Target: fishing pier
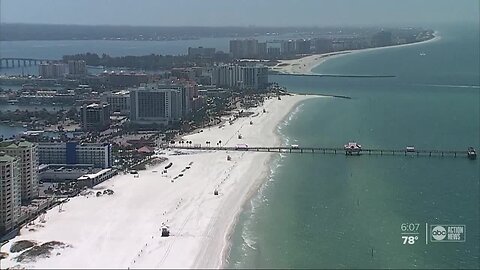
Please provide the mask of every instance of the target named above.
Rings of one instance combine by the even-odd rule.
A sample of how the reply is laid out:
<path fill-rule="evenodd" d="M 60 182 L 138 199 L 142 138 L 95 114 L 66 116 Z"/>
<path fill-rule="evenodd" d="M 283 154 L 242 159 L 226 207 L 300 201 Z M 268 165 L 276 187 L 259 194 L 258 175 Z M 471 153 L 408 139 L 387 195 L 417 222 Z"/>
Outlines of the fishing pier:
<path fill-rule="evenodd" d="M 476 159 L 476 152 L 471 148 L 463 150 L 436 150 L 430 149 L 420 150 L 408 148 L 402 149 L 361 148 L 353 151 L 345 147 L 333 147 L 335 148 L 323 147 L 273 146 L 269 147 L 248 146 L 244 145 L 240 146 L 198 146 L 200 145 L 192 146 L 182 146 L 169 144 L 165 144 L 160 148 L 165 149 L 194 150 L 219 151 L 267 152 L 272 153 L 300 153 L 323 154 L 339 154 L 353 156 L 359 155 L 402 156 L 442 157 L 462 157 L 472 159 Z"/>

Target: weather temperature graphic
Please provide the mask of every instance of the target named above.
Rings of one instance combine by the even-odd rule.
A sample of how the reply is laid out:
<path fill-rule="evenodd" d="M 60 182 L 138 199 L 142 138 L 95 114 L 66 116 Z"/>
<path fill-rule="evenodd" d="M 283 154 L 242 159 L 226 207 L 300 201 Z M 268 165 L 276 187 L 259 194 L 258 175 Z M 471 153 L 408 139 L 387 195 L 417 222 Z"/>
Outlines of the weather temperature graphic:
<path fill-rule="evenodd" d="M 418 223 L 402 223 L 401 226 L 401 232 L 402 236 L 401 236 L 404 245 L 412 245 L 416 243 L 419 238 L 419 230 L 420 224 Z"/>
<path fill-rule="evenodd" d="M 425 244 L 433 243 L 456 242 L 466 242 L 466 225 L 440 224 L 431 224 L 425 223 L 425 227 L 421 226 L 420 223 L 402 223 L 400 227 L 401 229 L 401 237 L 403 245 L 413 245 L 419 241 L 420 237 L 423 233 L 423 228 L 425 233 Z"/>

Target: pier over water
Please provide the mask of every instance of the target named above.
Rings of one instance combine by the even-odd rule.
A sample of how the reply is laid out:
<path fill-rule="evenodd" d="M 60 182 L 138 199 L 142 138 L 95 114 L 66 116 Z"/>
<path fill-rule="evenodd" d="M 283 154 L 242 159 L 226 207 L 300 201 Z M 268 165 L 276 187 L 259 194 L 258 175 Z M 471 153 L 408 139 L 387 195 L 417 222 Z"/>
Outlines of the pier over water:
<path fill-rule="evenodd" d="M 263 146 L 250 146 L 246 147 L 232 146 L 182 146 L 170 144 L 165 144 L 160 147 L 164 149 L 195 150 L 218 151 L 231 151 L 254 152 L 283 153 L 290 153 L 333 154 L 339 154 L 356 156 L 359 155 L 369 155 L 392 156 L 406 156 L 439 157 L 466 157 L 470 159 L 476 159 L 476 152 L 473 156 L 469 148 L 462 150 L 440 150 L 428 149 L 411 151 L 407 149 L 394 149 L 370 148 L 362 149 L 355 153 L 352 153 L 343 147 L 301 147 L 279 146 L 273 146 L 269 147 Z"/>

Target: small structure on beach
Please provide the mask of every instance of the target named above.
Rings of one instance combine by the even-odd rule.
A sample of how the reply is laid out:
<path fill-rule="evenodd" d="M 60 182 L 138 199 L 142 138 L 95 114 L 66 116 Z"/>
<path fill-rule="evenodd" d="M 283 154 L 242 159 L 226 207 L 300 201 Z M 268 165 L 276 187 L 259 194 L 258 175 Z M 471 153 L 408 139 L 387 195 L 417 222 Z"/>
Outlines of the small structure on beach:
<path fill-rule="evenodd" d="M 161 237 L 169 237 L 170 234 L 169 227 L 165 225 L 163 227 L 162 225 L 161 232 Z"/>

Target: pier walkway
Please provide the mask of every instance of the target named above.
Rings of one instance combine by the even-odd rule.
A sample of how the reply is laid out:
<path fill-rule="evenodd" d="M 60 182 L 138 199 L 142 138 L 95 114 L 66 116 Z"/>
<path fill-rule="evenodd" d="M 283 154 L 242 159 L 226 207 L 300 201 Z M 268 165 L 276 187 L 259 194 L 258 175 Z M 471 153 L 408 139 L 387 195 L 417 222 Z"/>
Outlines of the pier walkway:
<path fill-rule="evenodd" d="M 397 155 L 408 156 L 445 157 L 469 157 L 468 150 L 422 150 L 408 151 L 405 149 L 363 149 L 356 153 L 351 154 L 342 147 L 340 148 L 316 147 L 291 147 L 287 146 L 265 147 L 250 146 L 246 147 L 209 146 L 185 146 L 173 145 L 162 145 L 161 148 L 164 149 L 195 150 L 224 151 L 261 152 L 280 153 L 302 153 L 325 154 L 361 155 Z"/>

